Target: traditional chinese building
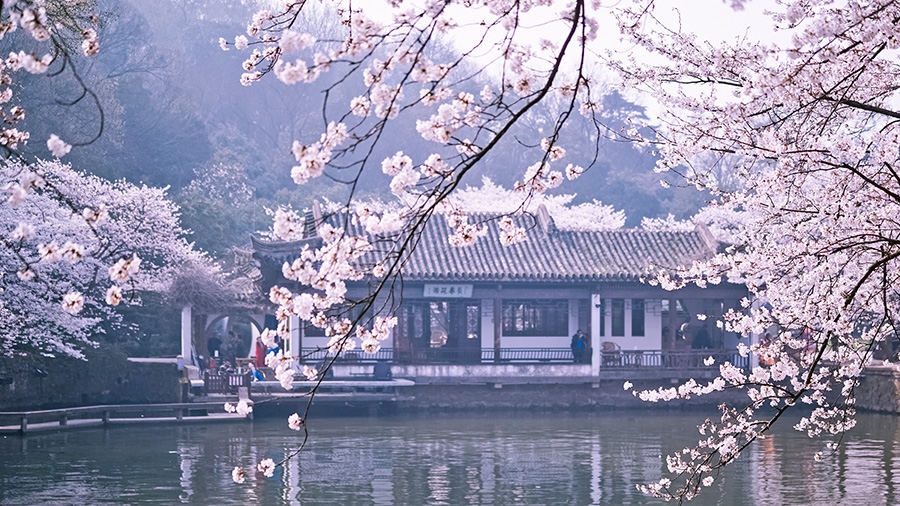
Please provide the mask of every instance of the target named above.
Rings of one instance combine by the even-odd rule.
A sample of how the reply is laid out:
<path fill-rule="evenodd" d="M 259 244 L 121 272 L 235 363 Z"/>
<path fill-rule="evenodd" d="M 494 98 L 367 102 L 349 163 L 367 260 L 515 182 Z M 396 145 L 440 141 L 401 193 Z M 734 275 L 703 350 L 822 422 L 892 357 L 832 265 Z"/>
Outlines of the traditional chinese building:
<path fill-rule="evenodd" d="M 650 267 L 680 267 L 713 255 L 719 245 L 704 227 L 686 232 L 623 229 L 608 231 L 559 230 L 543 206 L 534 217 L 518 217 L 527 228 L 527 240 L 510 246 L 501 245 L 496 222 L 489 222 L 487 235 L 468 247 L 452 247 L 448 240 L 451 230 L 444 217 L 438 214 L 427 223 L 419 243 L 402 270 L 401 303 L 397 312 L 399 322 L 390 341 L 374 356 L 350 352 L 343 361 L 389 360 L 397 367 L 443 365 L 576 364 L 580 374 L 597 374 L 606 367 L 698 366 L 702 356 L 732 353 L 739 337 L 719 329 L 716 322 L 726 309 L 736 307 L 747 292 L 744 286 L 725 283 L 704 288 L 692 286 L 670 292 L 640 281 Z M 275 284 L 301 291 L 299 284 L 282 278 L 282 263 L 294 261 L 304 244 L 314 248 L 321 244 L 314 223 L 321 223 L 317 208 L 306 215 L 305 237 L 289 242 L 253 238 L 254 256 L 260 263 L 264 290 Z M 302 326 L 294 319 L 288 348 L 312 353 L 328 341 L 319 329 Z M 580 329 L 588 336 L 582 360 L 576 360 L 570 347 L 572 337 Z M 368 279 L 347 286 L 349 298 L 369 293 Z M 473 216 L 471 221 L 481 221 L 486 216 Z"/>

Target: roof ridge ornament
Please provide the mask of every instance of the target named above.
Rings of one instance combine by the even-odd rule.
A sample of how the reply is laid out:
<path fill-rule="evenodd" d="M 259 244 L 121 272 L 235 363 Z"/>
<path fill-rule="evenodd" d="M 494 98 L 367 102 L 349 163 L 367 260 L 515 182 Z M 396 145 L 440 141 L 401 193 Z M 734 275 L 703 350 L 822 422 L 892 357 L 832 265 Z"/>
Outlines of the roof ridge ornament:
<path fill-rule="evenodd" d="M 699 235 L 709 249 L 715 254 L 718 250 L 720 242 L 716 239 L 708 228 L 704 223 L 697 221 L 695 225 L 694 231 Z"/>
<path fill-rule="evenodd" d="M 537 221 L 545 235 L 550 236 L 556 233 L 557 229 L 555 222 L 544 204 L 540 204 L 537 209 L 536 212 Z"/>
<path fill-rule="evenodd" d="M 323 224 L 322 219 L 322 208 L 320 203 L 318 200 L 314 200 L 312 204 L 312 213 L 313 221 L 316 231 Z"/>

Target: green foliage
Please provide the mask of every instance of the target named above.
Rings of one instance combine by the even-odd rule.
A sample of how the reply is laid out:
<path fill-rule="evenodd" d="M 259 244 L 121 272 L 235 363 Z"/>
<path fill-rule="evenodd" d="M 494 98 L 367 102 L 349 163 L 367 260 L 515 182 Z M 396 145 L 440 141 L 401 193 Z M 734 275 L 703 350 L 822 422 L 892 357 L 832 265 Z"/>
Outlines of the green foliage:
<path fill-rule="evenodd" d="M 197 247 L 218 257 L 223 256 L 231 246 L 243 245 L 249 241 L 249 234 L 255 231 L 265 229 L 271 220 L 265 213 L 264 208 L 255 199 L 242 202 L 231 202 L 210 196 L 200 191 L 190 191 L 180 194 L 177 200 L 182 210 L 182 221 L 192 232 L 189 238 Z"/>

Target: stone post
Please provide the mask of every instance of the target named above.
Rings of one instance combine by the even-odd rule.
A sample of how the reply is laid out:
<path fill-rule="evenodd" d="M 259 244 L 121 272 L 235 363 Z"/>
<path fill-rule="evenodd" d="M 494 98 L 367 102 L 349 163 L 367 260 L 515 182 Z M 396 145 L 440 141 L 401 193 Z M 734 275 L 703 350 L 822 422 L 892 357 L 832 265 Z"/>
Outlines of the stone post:
<path fill-rule="evenodd" d="M 256 325 L 250 324 L 251 332 L 251 338 L 250 353 L 250 357 L 256 359 L 257 347 L 257 343 L 259 339 L 260 333 Z M 253 318 L 254 322 L 258 321 L 254 314 Z"/>
<path fill-rule="evenodd" d="M 194 359 L 194 355 L 192 352 L 192 308 L 189 304 L 183 307 L 181 315 L 181 353 L 185 365 L 196 365 Z"/>
<path fill-rule="evenodd" d="M 287 351 L 293 356 L 298 357 L 302 355 L 300 332 L 301 332 L 300 325 L 300 321 L 299 317 L 291 315 L 289 318 L 289 330 L 290 332 L 288 341 L 285 344 Z"/>

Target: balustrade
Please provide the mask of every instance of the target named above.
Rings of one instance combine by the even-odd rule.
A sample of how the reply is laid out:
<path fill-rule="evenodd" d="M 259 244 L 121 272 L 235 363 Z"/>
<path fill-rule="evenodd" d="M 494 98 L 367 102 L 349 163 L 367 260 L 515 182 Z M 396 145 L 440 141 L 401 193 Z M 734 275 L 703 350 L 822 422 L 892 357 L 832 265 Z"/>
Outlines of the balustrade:
<path fill-rule="evenodd" d="M 342 353 L 336 360 L 336 364 L 368 364 L 380 362 L 392 362 L 398 364 L 499 364 L 508 363 L 531 364 L 555 364 L 574 363 L 574 358 L 570 348 L 505 348 L 457 349 L 444 347 L 415 350 L 394 350 L 390 348 L 383 348 L 372 354 L 359 350 L 353 350 Z M 750 358 L 741 356 L 736 352 L 729 352 L 721 350 L 692 350 L 680 351 L 658 350 L 617 350 L 600 352 L 600 368 L 638 368 L 695 369 L 708 368 L 704 362 L 711 355 L 717 365 L 727 361 L 740 368 L 748 368 Z M 334 356 L 325 349 L 317 348 L 303 348 L 303 359 L 305 363 L 316 363 Z"/>

